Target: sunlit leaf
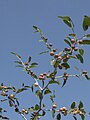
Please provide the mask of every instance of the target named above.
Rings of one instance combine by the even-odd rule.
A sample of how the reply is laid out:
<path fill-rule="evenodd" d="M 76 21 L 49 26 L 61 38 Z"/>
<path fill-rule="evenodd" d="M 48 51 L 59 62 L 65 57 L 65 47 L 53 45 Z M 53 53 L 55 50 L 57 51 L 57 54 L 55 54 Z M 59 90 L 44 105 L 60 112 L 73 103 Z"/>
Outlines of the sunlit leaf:
<path fill-rule="evenodd" d="M 84 53 L 84 51 L 81 47 L 79 50 L 80 55 L 83 55 Z"/>

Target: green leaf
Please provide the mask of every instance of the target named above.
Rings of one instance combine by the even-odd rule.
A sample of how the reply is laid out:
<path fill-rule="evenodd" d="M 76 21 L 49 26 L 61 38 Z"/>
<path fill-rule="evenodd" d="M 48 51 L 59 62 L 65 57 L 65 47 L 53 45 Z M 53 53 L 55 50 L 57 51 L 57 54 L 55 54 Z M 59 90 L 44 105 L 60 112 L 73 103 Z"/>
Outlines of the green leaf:
<path fill-rule="evenodd" d="M 42 34 L 42 33 L 41 29 L 34 25 L 33 24 L 33 28 L 37 31 L 34 32 L 39 32 L 41 36 Z"/>
<path fill-rule="evenodd" d="M 61 114 L 59 113 L 56 118 L 56 120 L 61 120 Z"/>
<path fill-rule="evenodd" d="M 83 55 L 84 53 L 84 51 L 81 47 L 79 50 L 80 55 Z"/>
<path fill-rule="evenodd" d="M 63 40 L 71 47 L 71 43 L 66 39 Z"/>
<path fill-rule="evenodd" d="M 83 41 L 79 42 L 79 44 L 86 45 L 90 45 L 90 40 L 81 40 Z"/>
<path fill-rule="evenodd" d="M 77 120 L 76 116 L 73 116 L 74 120 Z"/>
<path fill-rule="evenodd" d="M 56 84 L 60 85 L 60 81 L 57 81 L 53 80 L 55 81 L 52 80 L 48 83 L 51 84 Z"/>
<path fill-rule="evenodd" d="M 33 68 L 37 67 L 38 63 L 32 63 L 29 67 L 29 68 Z"/>
<path fill-rule="evenodd" d="M 55 110 L 52 110 L 52 118 L 56 117 L 55 116 Z"/>
<path fill-rule="evenodd" d="M 28 62 L 29 64 L 31 60 L 31 56 L 29 56 L 28 58 Z"/>
<path fill-rule="evenodd" d="M 62 87 L 66 84 L 67 80 L 64 80 Z"/>
<path fill-rule="evenodd" d="M 75 34 L 69 34 L 69 36 L 75 37 L 77 35 Z"/>
<path fill-rule="evenodd" d="M 16 67 L 24 68 L 23 67 L 22 65 L 16 65 Z"/>
<path fill-rule="evenodd" d="M 61 18 L 65 24 L 71 28 L 75 27 L 74 26 L 74 25 L 70 17 L 68 16 L 58 16 L 58 18 Z"/>
<path fill-rule="evenodd" d="M 80 59 L 81 64 L 82 63 L 84 62 L 83 57 L 79 54 L 76 55 L 76 56 L 79 61 Z"/>
<path fill-rule="evenodd" d="M 40 53 L 38 54 L 44 54 L 50 52 L 48 50 Z"/>
<path fill-rule="evenodd" d="M 85 118 L 85 116 L 83 115 L 81 115 L 81 119 L 84 120 Z"/>
<path fill-rule="evenodd" d="M 53 93 L 50 91 L 52 90 L 50 90 L 47 88 L 44 93 L 44 95 L 49 94 Z"/>
<path fill-rule="evenodd" d="M 18 54 L 14 52 L 12 52 L 10 53 L 18 57 L 19 58 L 20 58 L 22 57 Z"/>
<path fill-rule="evenodd" d="M 78 106 L 79 110 L 82 108 L 83 108 L 83 104 L 81 100 Z"/>
<path fill-rule="evenodd" d="M 38 90 L 37 89 L 36 94 L 39 98 L 41 101 L 43 98 L 43 96 L 40 90 Z"/>
<path fill-rule="evenodd" d="M 88 80 L 90 80 L 90 78 L 86 73 L 85 78 Z"/>
<path fill-rule="evenodd" d="M 90 37 L 90 34 L 86 34 L 88 35 L 85 35 L 85 37 Z"/>
<path fill-rule="evenodd" d="M 65 70 L 66 69 L 70 68 L 70 65 L 67 63 L 63 63 L 61 64 L 64 68 L 65 66 Z"/>
<path fill-rule="evenodd" d="M 15 63 L 22 64 L 22 62 L 20 61 L 14 61 Z"/>
<path fill-rule="evenodd" d="M 76 105 L 76 102 L 73 102 L 71 105 L 71 109 L 74 109 Z"/>
<path fill-rule="evenodd" d="M 35 106 L 35 110 L 39 110 L 40 108 L 40 107 L 37 103 Z"/>
<path fill-rule="evenodd" d="M 19 93 L 24 91 L 25 90 L 29 90 L 26 88 L 20 88 L 22 89 L 18 89 L 16 93 Z"/>
<path fill-rule="evenodd" d="M 84 16 L 83 25 L 83 29 L 84 31 L 88 30 L 88 28 L 90 25 L 90 17 L 86 16 Z"/>

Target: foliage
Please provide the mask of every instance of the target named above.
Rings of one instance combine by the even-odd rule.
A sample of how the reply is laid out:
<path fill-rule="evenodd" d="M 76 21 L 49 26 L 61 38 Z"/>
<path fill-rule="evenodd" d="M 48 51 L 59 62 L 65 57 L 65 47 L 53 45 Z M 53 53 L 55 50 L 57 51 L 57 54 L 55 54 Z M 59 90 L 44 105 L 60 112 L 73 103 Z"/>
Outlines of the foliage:
<path fill-rule="evenodd" d="M 90 80 L 88 73 L 86 70 L 81 71 L 80 74 L 76 74 L 72 75 L 73 74 L 68 74 L 67 70 L 71 68 L 70 60 L 76 60 L 80 62 L 82 65 L 84 62 L 84 50 L 82 47 L 82 45 L 90 45 L 90 40 L 88 39 L 90 36 L 90 34 L 84 34 L 81 38 L 77 38 L 76 34 L 74 31 L 74 26 L 75 26 L 72 20 L 69 16 L 58 16 L 59 19 L 63 20 L 64 23 L 71 29 L 72 33 L 68 34 L 68 35 L 64 40 L 65 44 L 69 45 L 61 51 L 59 51 L 55 48 L 53 46 L 48 40 L 44 35 L 40 28 L 34 25 L 33 27 L 36 33 L 37 32 L 40 34 L 41 38 L 40 42 L 44 42 L 46 46 L 47 50 L 40 53 L 41 54 L 49 53 L 49 54 L 52 58 L 51 62 L 50 62 L 53 67 L 52 71 L 50 71 L 47 73 L 46 71 L 40 74 L 39 76 L 34 73 L 32 69 L 38 66 L 38 63 L 36 62 L 32 62 L 32 58 L 33 57 L 29 56 L 27 61 L 25 62 L 23 62 L 21 55 L 18 54 L 14 52 L 11 52 L 11 54 L 15 55 L 17 58 L 16 62 L 15 60 L 16 66 L 16 67 L 20 67 L 24 69 L 24 71 L 28 74 L 33 78 L 34 82 L 35 83 L 30 86 L 27 86 L 23 83 L 21 88 L 17 88 L 14 86 L 6 86 L 2 83 L 1 82 L 0 89 L 0 93 L 2 97 L 1 102 L 6 102 L 6 100 L 9 104 L 9 106 L 14 108 L 16 112 L 22 116 L 24 120 L 27 120 L 26 115 L 30 113 L 30 120 L 35 120 L 39 119 L 44 116 L 45 116 L 46 112 L 49 111 L 52 113 L 52 117 L 56 119 L 57 120 L 61 120 L 61 114 L 65 116 L 72 114 L 74 120 L 77 120 L 77 116 L 78 114 L 81 118 L 83 120 L 85 119 L 86 112 L 84 108 L 83 102 L 81 100 L 79 103 L 75 102 L 71 103 L 71 104 L 70 108 L 64 107 L 59 108 L 61 109 L 57 109 L 57 105 L 55 102 L 55 91 L 52 91 L 49 86 L 52 85 L 61 85 L 63 88 L 64 87 L 70 77 L 76 77 L 81 78 L 79 77 L 84 77 L 88 80 Z M 24 91 L 28 91 L 26 90 L 31 90 L 34 95 L 33 89 L 34 91 L 35 89 L 35 94 L 38 98 L 39 99 L 39 103 L 35 104 L 35 105 L 28 108 L 23 108 L 21 111 L 19 107 L 20 103 L 20 102 L 16 96 Z M 82 26 L 84 31 L 86 32 L 90 26 L 90 17 L 86 16 L 84 16 L 83 22 Z M 46 95 L 49 95 L 51 100 L 52 104 L 51 108 L 49 109 L 46 108 L 45 103 L 43 103 L 43 100 Z M 8 117 L 4 117 L 3 114 L 3 113 L 7 111 L 3 109 L 5 108 L 0 108 L 0 118 L 5 119 L 9 119 Z M 58 76 L 58 71 L 64 71 L 62 75 L 60 76 Z M 62 86 L 60 83 L 60 77 L 63 81 L 63 82 Z M 46 82 L 46 79 L 48 79 L 48 82 Z"/>

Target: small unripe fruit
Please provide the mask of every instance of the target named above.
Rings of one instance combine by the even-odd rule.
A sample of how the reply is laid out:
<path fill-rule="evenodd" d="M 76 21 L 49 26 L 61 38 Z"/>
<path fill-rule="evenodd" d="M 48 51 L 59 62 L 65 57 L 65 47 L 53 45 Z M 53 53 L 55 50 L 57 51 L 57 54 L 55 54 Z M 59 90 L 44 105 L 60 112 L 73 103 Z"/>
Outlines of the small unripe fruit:
<path fill-rule="evenodd" d="M 85 75 L 87 74 L 87 71 L 85 70 L 81 73 Z"/>
<path fill-rule="evenodd" d="M 54 52 L 52 50 L 50 53 L 51 56 L 54 56 Z"/>
<path fill-rule="evenodd" d="M 82 40 L 78 40 L 78 42 L 80 45 L 83 41 Z"/>
<path fill-rule="evenodd" d="M 71 51 L 71 48 L 65 48 L 65 51 Z"/>
<path fill-rule="evenodd" d="M 75 41 L 74 39 L 71 39 L 71 42 L 72 44 L 76 42 Z"/>
<path fill-rule="evenodd" d="M 52 108 L 56 108 L 57 106 L 55 102 L 52 106 Z"/>
<path fill-rule="evenodd" d="M 38 87 L 38 82 L 35 82 L 34 85 L 36 87 Z"/>
<path fill-rule="evenodd" d="M 24 65 L 28 66 L 30 64 L 28 62 L 24 62 Z"/>
<path fill-rule="evenodd" d="M 59 69 L 62 69 L 62 65 L 60 64 L 58 65 Z"/>
<path fill-rule="evenodd" d="M 16 96 L 13 94 L 11 94 L 10 97 L 12 99 Z"/>
<path fill-rule="evenodd" d="M 56 53 L 54 57 L 57 58 L 60 56 L 57 54 Z"/>
<path fill-rule="evenodd" d="M 26 113 L 24 112 L 26 111 L 23 107 L 22 112 L 22 113 Z"/>
<path fill-rule="evenodd" d="M 61 61 L 62 60 L 62 56 L 58 56 L 58 60 Z"/>
<path fill-rule="evenodd" d="M 53 49 L 53 52 L 56 52 L 56 49 Z"/>
<path fill-rule="evenodd" d="M 25 114 L 28 114 L 28 112 L 29 111 L 25 110 Z"/>
<path fill-rule="evenodd" d="M 77 51 L 78 49 L 78 47 L 76 47 L 75 46 L 74 51 Z"/>
<path fill-rule="evenodd" d="M 45 72 L 42 74 L 45 76 L 48 74 Z"/>
<path fill-rule="evenodd" d="M 45 77 L 43 76 L 39 76 L 40 81 L 41 80 L 45 80 Z"/>

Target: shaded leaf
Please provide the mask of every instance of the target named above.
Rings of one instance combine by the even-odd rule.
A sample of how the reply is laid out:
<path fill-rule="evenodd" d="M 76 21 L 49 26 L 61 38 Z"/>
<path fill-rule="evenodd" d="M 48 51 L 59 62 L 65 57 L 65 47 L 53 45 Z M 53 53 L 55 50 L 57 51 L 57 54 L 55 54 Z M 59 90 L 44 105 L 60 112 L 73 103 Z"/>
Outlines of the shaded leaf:
<path fill-rule="evenodd" d="M 61 120 L 61 114 L 60 113 L 56 116 L 56 120 Z"/>
<path fill-rule="evenodd" d="M 71 46 L 71 43 L 66 39 L 64 39 L 65 42 L 70 46 Z"/>
<path fill-rule="evenodd" d="M 38 63 L 32 63 L 29 67 L 29 68 L 33 68 L 37 67 Z"/>
<path fill-rule="evenodd" d="M 85 78 L 88 80 L 90 80 L 90 78 L 86 73 Z"/>
<path fill-rule="evenodd" d="M 52 110 L 52 118 L 56 117 L 55 116 L 55 110 Z"/>
<path fill-rule="evenodd" d="M 82 108 L 83 108 L 83 104 L 81 100 L 78 106 L 79 110 Z"/>
<path fill-rule="evenodd" d="M 52 90 L 46 89 L 44 93 L 44 95 L 49 94 L 53 93 L 50 91 Z"/>
<path fill-rule="evenodd" d="M 22 89 L 18 89 L 16 93 L 19 93 L 24 91 L 25 90 L 29 90 L 26 88 L 20 88 Z"/>
<path fill-rule="evenodd" d="M 85 35 L 85 37 L 90 37 L 90 34 L 86 34 L 88 35 Z"/>
<path fill-rule="evenodd" d="M 83 25 L 83 30 L 86 31 L 90 25 L 90 17 L 86 16 L 84 16 Z"/>
<path fill-rule="evenodd" d="M 41 29 L 34 25 L 33 24 L 33 28 L 37 31 L 34 32 L 39 32 L 41 36 L 42 34 L 42 33 Z"/>
<path fill-rule="evenodd" d="M 77 120 L 76 116 L 73 116 L 74 120 Z"/>
<path fill-rule="evenodd" d="M 86 45 L 90 45 L 90 40 L 81 40 L 83 41 L 79 42 L 79 44 Z"/>
<path fill-rule="evenodd" d="M 15 63 L 22 64 L 22 62 L 20 61 L 14 61 Z"/>
<path fill-rule="evenodd" d="M 40 108 L 40 107 L 37 103 L 35 106 L 35 110 L 39 110 Z"/>
<path fill-rule="evenodd" d="M 84 120 L 85 118 L 85 116 L 83 115 L 81 115 L 81 119 Z"/>
<path fill-rule="evenodd" d="M 38 54 L 44 54 L 50 52 L 48 50 L 40 53 Z"/>
<path fill-rule="evenodd" d="M 75 27 L 74 26 L 74 25 L 70 17 L 68 16 L 58 16 L 58 18 L 61 18 L 65 24 L 71 28 Z"/>
<path fill-rule="evenodd" d="M 66 84 L 67 80 L 64 80 L 62 87 Z"/>
<path fill-rule="evenodd" d="M 76 56 L 79 61 L 80 59 L 81 64 L 82 63 L 84 62 L 83 57 L 79 54 L 76 55 Z"/>
<path fill-rule="evenodd" d="M 64 68 L 65 66 L 65 70 L 66 69 L 70 68 L 70 65 L 67 63 L 63 63 L 61 64 Z"/>
<path fill-rule="evenodd" d="M 52 80 L 48 83 L 51 84 L 56 84 L 60 85 L 60 81 L 57 81 L 53 80 L 55 81 Z"/>
<path fill-rule="evenodd" d="M 14 52 L 11 52 L 11 54 L 15 55 L 19 58 L 20 58 L 22 57 L 18 54 Z"/>
<path fill-rule="evenodd" d="M 28 59 L 28 64 L 31 60 L 31 56 L 29 56 Z"/>
<path fill-rule="evenodd" d="M 69 34 L 69 36 L 75 37 L 77 35 L 75 34 Z"/>
<path fill-rule="evenodd" d="M 71 109 L 74 109 L 76 105 L 76 102 L 73 102 L 71 105 Z"/>

